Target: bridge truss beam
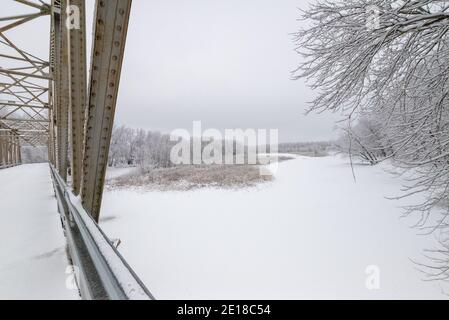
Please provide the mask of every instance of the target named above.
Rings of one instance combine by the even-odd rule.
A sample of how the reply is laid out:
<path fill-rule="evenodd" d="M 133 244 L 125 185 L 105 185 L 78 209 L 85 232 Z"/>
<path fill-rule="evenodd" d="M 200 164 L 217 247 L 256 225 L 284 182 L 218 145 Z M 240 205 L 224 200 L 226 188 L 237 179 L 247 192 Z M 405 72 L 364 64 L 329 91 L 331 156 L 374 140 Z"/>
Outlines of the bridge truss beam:
<path fill-rule="evenodd" d="M 81 194 L 83 205 L 98 222 L 99 217 L 109 150 L 115 112 L 126 39 L 132 0 L 97 0 L 96 9 L 94 36 L 94 41 L 92 53 L 91 69 L 89 88 L 89 97 L 86 126 L 86 131 L 83 166 Z"/>
<path fill-rule="evenodd" d="M 86 0 L 53 0 L 48 4 L 38 0 L 7 0 L 22 5 L 24 11 L 0 18 L 0 123 L 3 135 L 14 135 L 18 141 L 15 145 L 32 146 L 47 146 L 50 161 L 57 169 L 62 179 L 70 184 L 75 195 L 80 195 L 85 209 L 98 222 L 100 211 L 110 142 L 114 118 L 132 0 L 95 0 L 94 28 L 89 83 L 87 79 L 86 52 Z M 47 58 L 41 58 L 20 47 L 9 32 L 41 17 L 49 17 L 50 32 L 49 41 L 49 54 Z M 20 157 L 11 154 L 11 159 Z"/>
<path fill-rule="evenodd" d="M 50 15 L 50 6 L 45 4 L 25 0 L 15 1 L 22 4 L 28 11 L 20 14 L 0 18 L 0 130 L 2 138 L 2 165 L 21 164 L 21 150 L 20 146 L 25 145 L 35 146 L 47 144 L 49 118 L 48 113 L 49 106 L 47 94 L 50 77 L 48 72 L 49 62 L 37 57 L 19 46 L 9 33 L 35 19 Z M 12 144 L 10 140 L 9 135 L 15 137 Z M 35 12 L 30 13 L 30 8 Z"/>

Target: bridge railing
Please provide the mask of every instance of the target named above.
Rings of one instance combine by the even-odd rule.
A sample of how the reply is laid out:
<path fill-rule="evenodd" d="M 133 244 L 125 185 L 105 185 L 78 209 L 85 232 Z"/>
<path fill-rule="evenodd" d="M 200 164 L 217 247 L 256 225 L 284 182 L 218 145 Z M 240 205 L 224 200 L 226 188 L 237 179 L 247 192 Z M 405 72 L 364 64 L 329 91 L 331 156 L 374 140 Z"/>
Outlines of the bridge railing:
<path fill-rule="evenodd" d="M 98 225 L 84 209 L 79 198 L 74 196 L 70 189 L 57 172 L 54 167 L 50 165 L 61 218 L 67 240 L 70 257 L 74 266 L 76 281 L 83 299 L 108 300 L 140 300 L 155 299 L 121 255 Z"/>

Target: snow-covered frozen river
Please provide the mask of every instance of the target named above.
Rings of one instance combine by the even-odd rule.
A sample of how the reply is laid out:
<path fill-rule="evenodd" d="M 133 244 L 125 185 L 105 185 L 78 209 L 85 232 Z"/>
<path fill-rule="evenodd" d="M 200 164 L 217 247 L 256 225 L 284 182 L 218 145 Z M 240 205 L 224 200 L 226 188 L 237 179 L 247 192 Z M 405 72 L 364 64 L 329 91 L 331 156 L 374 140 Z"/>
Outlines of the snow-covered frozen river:
<path fill-rule="evenodd" d="M 384 172 L 382 167 L 359 166 L 355 168 L 357 179 L 355 183 L 347 161 L 336 157 L 314 158 L 300 157 L 294 160 L 281 163 L 274 182 L 255 188 L 238 191 L 211 189 L 182 192 L 148 192 L 136 190 L 108 191 L 104 196 L 101 225 L 111 237 L 122 239 L 120 250 L 158 299 L 267 299 L 354 298 L 358 299 L 445 298 L 438 283 L 421 281 L 424 277 L 410 260 L 424 261 L 423 249 L 433 249 L 436 244 L 433 236 L 417 236 L 417 230 L 409 228 L 416 221 L 412 218 L 400 219 L 402 211 L 399 207 L 407 202 L 386 200 L 386 196 L 397 195 L 402 181 Z M 369 290 L 366 285 L 368 277 L 367 268 L 379 276 L 379 290 Z"/>

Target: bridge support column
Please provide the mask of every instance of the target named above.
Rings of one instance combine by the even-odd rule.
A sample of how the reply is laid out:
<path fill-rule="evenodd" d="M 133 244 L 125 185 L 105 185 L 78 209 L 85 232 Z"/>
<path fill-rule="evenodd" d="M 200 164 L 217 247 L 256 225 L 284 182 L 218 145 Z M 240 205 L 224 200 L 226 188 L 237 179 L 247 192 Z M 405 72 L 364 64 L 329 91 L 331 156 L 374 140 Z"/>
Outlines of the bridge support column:
<path fill-rule="evenodd" d="M 15 166 L 18 164 L 18 157 L 16 141 L 16 135 L 13 133 L 11 136 L 11 143 L 12 161 L 12 165 Z"/>
<path fill-rule="evenodd" d="M 22 164 L 22 160 L 21 149 L 20 139 L 18 135 L 16 135 L 16 144 L 17 160 L 17 165 L 21 165 Z"/>
<path fill-rule="evenodd" d="M 79 28 L 74 28 L 70 29 L 68 39 L 69 57 L 68 61 L 70 102 L 71 130 L 71 160 L 72 188 L 75 195 L 79 195 L 81 186 L 84 142 L 84 130 L 85 114 L 87 106 L 87 92 L 86 49 L 86 31 L 85 8 L 85 0 L 68 0 L 67 5 L 77 7 L 79 18 Z"/>
<path fill-rule="evenodd" d="M 17 156 L 15 144 L 15 137 L 12 133 L 10 139 L 10 144 L 12 160 L 12 166 L 16 166 L 17 162 Z"/>
<path fill-rule="evenodd" d="M 98 221 L 100 212 L 106 170 L 107 166 L 109 149 L 117 99 L 120 78 L 132 0 L 96 0 L 96 9 L 93 52 L 91 66 L 89 98 L 86 127 L 86 135 L 85 139 L 81 193 L 82 202 L 85 209 Z"/>
<path fill-rule="evenodd" d="M 81 195 L 84 208 L 98 221 L 101 203 L 116 105 L 132 0 L 96 0 L 93 43 L 93 51 L 89 84 L 87 85 L 85 0 L 52 0 L 52 41 L 51 48 L 52 54 L 50 73 L 53 80 L 49 93 L 52 104 L 50 110 L 50 139 L 49 146 L 50 160 L 55 162 L 58 172 L 65 182 L 67 180 L 68 158 L 70 153 L 70 161 L 73 193 Z M 75 19 L 79 17 L 80 21 L 72 21 L 72 14 Z M 72 28 L 72 22 L 76 25 Z"/>
<path fill-rule="evenodd" d="M 14 163 L 13 153 L 12 144 L 12 136 L 11 132 L 8 132 L 7 144 L 8 156 L 8 160 L 7 164 L 8 166 L 12 166 Z"/>
<path fill-rule="evenodd" d="M 53 107 L 55 111 L 56 121 L 56 160 L 58 172 L 65 182 L 67 179 L 68 157 L 68 114 L 69 106 L 68 61 L 68 46 L 66 21 L 67 17 L 66 10 L 67 0 L 60 0 L 60 13 L 53 12 L 52 16 L 54 29 L 54 41 L 56 65 L 54 68 L 54 103 Z M 55 1 L 53 0 L 53 8 Z"/>
<path fill-rule="evenodd" d="M 55 133 L 55 129 L 54 118 L 55 120 L 54 112 L 53 108 L 49 110 L 49 117 L 50 121 L 49 126 L 49 136 L 47 145 L 48 151 L 48 157 L 49 161 L 55 168 L 57 167 L 56 158 L 56 150 Z M 51 89 L 50 92 L 49 97 L 50 101 L 53 101 L 53 94 Z"/>

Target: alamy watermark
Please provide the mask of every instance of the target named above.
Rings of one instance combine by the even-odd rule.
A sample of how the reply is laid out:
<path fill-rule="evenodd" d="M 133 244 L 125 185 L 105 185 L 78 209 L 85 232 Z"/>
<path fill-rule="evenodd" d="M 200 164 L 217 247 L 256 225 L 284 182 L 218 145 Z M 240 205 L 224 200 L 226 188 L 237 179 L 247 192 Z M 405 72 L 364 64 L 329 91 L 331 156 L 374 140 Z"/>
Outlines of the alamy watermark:
<path fill-rule="evenodd" d="M 367 267 L 366 266 L 365 272 L 367 276 L 365 283 L 367 289 L 372 291 L 376 290 L 380 290 L 380 284 L 381 276 L 380 267 L 376 265 L 371 265 Z"/>
<path fill-rule="evenodd" d="M 79 290 L 77 280 L 80 279 L 80 270 L 77 266 L 71 265 L 70 265 L 66 267 L 66 272 L 65 272 L 67 276 L 65 283 L 67 289 L 70 290 Z"/>
<path fill-rule="evenodd" d="M 67 18 L 66 21 L 66 25 L 67 29 L 72 30 L 79 30 L 81 27 L 81 14 L 80 9 L 78 6 L 74 5 L 68 5 L 66 9 Z"/>
<path fill-rule="evenodd" d="M 224 133 L 216 129 L 209 129 L 203 130 L 201 121 L 194 121 L 192 133 L 185 129 L 177 129 L 171 132 L 170 139 L 173 142 L 178 142 L 171 148 L 170 157 L 170 161 L 176 165 L 199 165 L 203 164 L 210 165 L 214 164 L 219 165 L 261 165 L 260 170 L 260 175 L 272 175 L 273 171 L 277 170 L 279 135 L 277 129 L 225 129 Z M 269 171 L 264 165 L 271 165 Z"/>

